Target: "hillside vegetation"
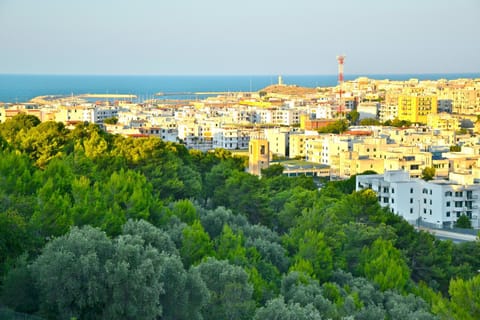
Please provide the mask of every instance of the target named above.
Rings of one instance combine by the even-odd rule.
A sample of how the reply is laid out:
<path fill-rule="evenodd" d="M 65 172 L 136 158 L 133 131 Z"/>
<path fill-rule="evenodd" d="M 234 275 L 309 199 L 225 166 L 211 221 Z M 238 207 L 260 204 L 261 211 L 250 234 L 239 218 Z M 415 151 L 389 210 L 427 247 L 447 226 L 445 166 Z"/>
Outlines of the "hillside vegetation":
<path fill-rule="evenodd" d="M 0 125 L 0 258 L 1 304 L 13 310 L 52 319 L 393 319 L 480 319 L 480 245 L 479 241 L 459 244 L 438 240 L 425 232 L 417 232 L 405 221 L 379 206 L 375 192 L 369 190 L 354 192 L 354 179 L 328 183 L 320 191 L 308 177 L 287 178 L 275 167 L 266 170 L 262 179 L 244 172 L 245 159 L 236 157 L 224 150 L 204 153 L 153 138 L 132 139 L 107 134 L 94 125 L 82 124 L 69 132 L 61 123 L 47 122 L 41 123 L 34 117 L 21 114 Z"/>

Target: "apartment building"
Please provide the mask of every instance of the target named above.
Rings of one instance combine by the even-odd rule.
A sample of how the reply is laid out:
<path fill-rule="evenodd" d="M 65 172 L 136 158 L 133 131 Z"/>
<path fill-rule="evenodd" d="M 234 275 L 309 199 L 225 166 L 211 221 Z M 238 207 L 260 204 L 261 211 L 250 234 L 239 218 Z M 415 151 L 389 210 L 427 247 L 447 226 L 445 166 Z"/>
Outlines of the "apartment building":
<path fill-rule="evenodd" d="M 438 180 L 426 181 L 411 178 L 408 172 L 401 170 L 387 171 L 381 175 L 362 175 L 356 177 L 356 191 L 367 188 L 376 192 L 381 206 L 390 208 L 392 212 L 396 213 L 412 224 L 421 223 L 428 226 L 441 227 L 453 227 L 457 219 L 462 215 L 468 216 L 474 228 L 480 228 L 479 219 L 480 214 L 479 207 L 480 185 L 466 184 L 458 177 L 452 175 L 450 180 Z"/>
<path fill-rule="evenodd" d="M 82 106 L 63 106 L 57 109 L 55 116 L 55 121 L 60 122 L 66 123 L 77 122 L 87 122 L 99 124 L 103 123 L 105 119 L 114 117 L 118 118 L 119 112 L 119 108 L 115 106 L 95 106 L 86 105 Z"/>
<path fill-rule="evenodd" d="M 437 97 L 434 95 L 419 95 L 403 94 L 398 96 L 398 116 L 399 120 L 404 120 L 409 121 L 413 123 L 420 123 L 427 124 L 427 115 L 437 113 Z"/>
<path fill-rule="evenodd" d="M 291 128 L 272 128 L 268 129 L 264 129 L 264 134 L 269 143 L 270 152 L 274 155 L 282 157 L 287 157 L 289 150 L 289 137 L 291 132 Z"/>
<path fill-rule="evenodd" d="M 337 176 L 341 178 L 348 178 L 354 175 L 360 174 L 366 171 L 373 171 L 380 174 L 384 172 L 384 160 L 380 158 L 373 158 L 366 155 L 362 155 L 355 151 L 348 151 L 346 152 L 342 152 L 338 158 L 338 163 Z"/>
<path fill-rule="evenodd" d="M 315 118 L 318 119 L 332 119 L 335 113 L 334 107 L 330 105 L 320 105 L 315 108 Z"/>
<path fill-rule="evenodd" d="M 139 133 L 144 135 L 153 136 L 160 138 L 165 141 L 172 142 L 178 142 L 178 131 L 176 128 L 156 127 L 143 127 L 138 129 Z"/>
<path fill-rule="evenodd" d="M 453 108 L 452 105 L 452 100 L 450 99 L 438 99 L 437 102 L 437 109 L 438 113 L 452 113 Z"/>
<path fill-rule="evenodd" d="M 458 114 L 470 115 L 474 115 L 480 113 L 480 88 L 472 85 L 471 86 L 462 88 L 457 88 L 453 87 L 445 89 L 443 95 L 446 98 L 452 101 L 452 112 Z"/>
<path fill-rule="evenodd" d="M 297 134 L 293 134 L 289 135 L 289 157 L 292 158 L 300 158 L 305 159 L 306 157 L 306 144 L 308 141 L 318 139 L 319 136 L 317 132 L 317 134 L 305 134 L 295 133 Z"/>
<path fill-rule="evenodd" d="M 451 114 L 445 113 L 440 113 L 436 114 L 429 114 L 427 117 L 427 126 L 433 129 L 436 129 L 448 131 L 456 131 L 460 129 L 460 122 L 458 118 L 454 117 L 453 118 Z"/>
<path fill-rule="evenodd" d="M 338 158 L 342 152 L 351 151 L 355 142 L 357 142 L 357 140 L 351 136 L 347 136 L 331 134 L 321 135 L 314 139 L 310 139 L 305 142 L 305 148 L 306 160 L 312 162 L 319 163 L 332 166 L 334 158 Z"/>
<path fill-rule="evenodd" d="M 398 117 L 398 104 L 396 103 L 394 104 L 381 104 L 379 108 L 379 119 L 382 123 L 389 120 L 393 120 Z"/>
<path fill-rule="evenodd" d="M 212 148 L 223 148 L 229 150 L 234 150 L 238 149 L 245 150 L 248 148 L 250 137 L 251 130 L 249 129 L 233 127 L 227 127 L 215 128 L 212 129 L 213 144 Z"/>
<path fill-rule="evenodd" d="M 253 120 L 252 123 L 266 124 L 283 125 L 288 126 L 295 125 L 300 123 L 300 119 L 301 111 L 297 109 L 294 109 L 282 107 L 283 108 L 256 108 L 253 116 L 252 117 Z"/>
<path fill-rule="evenodd" d="M 432 154 L 429 152 L 420 151 L 419 147 L 412 147 L 400 146 L 398 147 L 392 148 L 384 153 L 384 167 L 385 171 L 392 170 L 404 170 L 408 172 L 412 178 L 417 178 L 421 177 L 423 170 L 427 167 L 432 167 Z"/>

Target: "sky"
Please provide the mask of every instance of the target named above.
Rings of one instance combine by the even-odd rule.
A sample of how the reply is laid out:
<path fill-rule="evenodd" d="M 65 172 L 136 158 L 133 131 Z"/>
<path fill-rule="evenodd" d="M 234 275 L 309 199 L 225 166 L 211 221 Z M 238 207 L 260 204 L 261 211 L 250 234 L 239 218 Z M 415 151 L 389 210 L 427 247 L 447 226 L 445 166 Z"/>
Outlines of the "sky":
<path fill-rule="evenodd" d="M 228 0 L 0 0 L 0 74 L 80 74 L 165 75 L 220 75 L 335 74 L 337 70 L 336 55 L 345 54 L 345 74 L 459 73 L 480 72 L 480 0 Z"/>

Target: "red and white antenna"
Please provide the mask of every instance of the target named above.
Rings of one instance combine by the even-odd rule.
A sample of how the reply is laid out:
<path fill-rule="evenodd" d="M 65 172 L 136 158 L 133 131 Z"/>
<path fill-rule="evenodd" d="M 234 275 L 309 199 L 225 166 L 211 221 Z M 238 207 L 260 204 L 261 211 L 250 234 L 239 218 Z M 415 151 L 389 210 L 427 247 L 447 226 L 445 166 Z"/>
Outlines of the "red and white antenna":
<path fill-rule="evenodd" d="M 337 58 L 338 66 L 338 83 L 341 87 L 344 81 L 344 61 L 346 56 L 344 55 L 340 55 L 335 58 Z"/>
<path fill-rule="evenodd" d="M 342 96 L 343 91 L 344 75 L 344 61 L 346 56 L 344 55 L 340 55 L 335 58 L 337 58 L 338 66 L 338 75 L 339 95 L 339 104 L 337 110 L 337 114 L 342 114 L 344 106 Z"/>

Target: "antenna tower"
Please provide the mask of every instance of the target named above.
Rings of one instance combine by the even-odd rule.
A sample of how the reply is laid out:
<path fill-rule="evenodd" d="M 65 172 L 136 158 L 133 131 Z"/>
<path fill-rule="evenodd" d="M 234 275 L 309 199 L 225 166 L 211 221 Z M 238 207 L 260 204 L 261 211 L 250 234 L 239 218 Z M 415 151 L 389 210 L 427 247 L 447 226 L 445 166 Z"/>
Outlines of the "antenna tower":
<path fill-rule="evenodd" d="M 337 58 L 338 66 L 338 75 L 339 95 L 339 104 L 337 109 L 337 113 L 341 115 L 343 114 L 344 110 L 344 103 L 342 95 L 343 93 L 344 73 L 344 61 L 346 56 L 344 55 L 340 55 L 335 58 Z"/>

